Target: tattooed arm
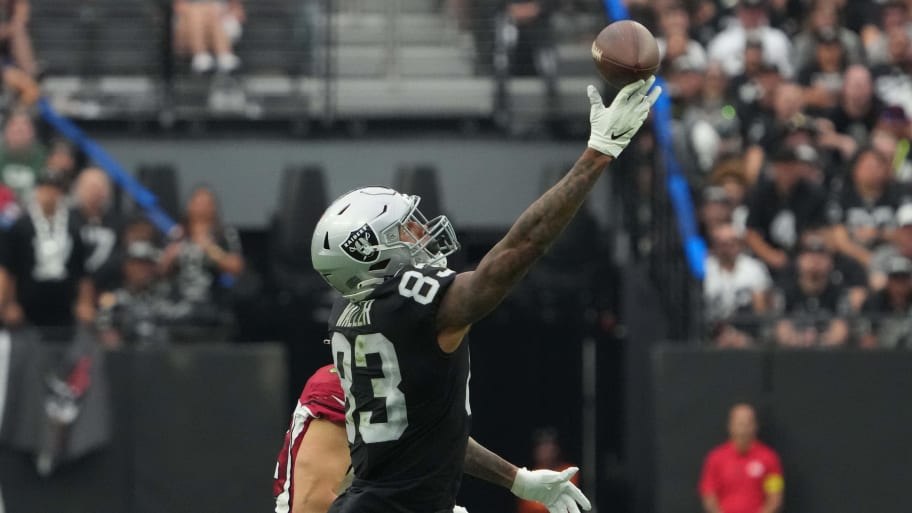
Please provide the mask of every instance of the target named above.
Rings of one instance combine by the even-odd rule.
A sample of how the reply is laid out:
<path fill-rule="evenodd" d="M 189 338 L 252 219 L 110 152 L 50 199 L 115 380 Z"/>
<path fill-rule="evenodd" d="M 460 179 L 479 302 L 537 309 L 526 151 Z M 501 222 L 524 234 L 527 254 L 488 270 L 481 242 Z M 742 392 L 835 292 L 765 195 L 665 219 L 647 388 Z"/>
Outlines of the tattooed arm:
<path fill-rule="evenodd" d="M 464 473 L 505 488 L 510 489 L 515 479 L 518 468 L 481 445 L 470 436 L 466 451 L 464 463 Z"/>
<path fill-rule="evenodd" d="M 593 85 L 588 88 L 591 130 L 587 148 L 573 167 L 560 181 L 537 200 L 519 217 L 506 236 L 487 253 L 474 272 L 461 273 L 447 290 L 441 302 L 437 315 L 438 344 L 444 352 L 456 351 L 471 324 L 481 319 L 497 306 L 564 229 L 594 186 L 603 169 L 622 152 L 645 120 L 651 107 L 662 91 L 658 86 L 649 92 L 655 78 L 633 83 L 622 88 L 609 107 L 605 107 L 601 97 Z"/>
<path fill-rule="evenodd" d="M 554 186 L 533 203 L 517 220 L 504 238 L 493 247 L 481 261 L 475 271 L 462 273 L 458 275 L 444 297 L 437 315 L 438 339 L 443 351 L 452 351 L 456 349 L 469 325 L 482 318 L 495 308 L 553 242 L 572 218 L 596 182 L 602 170 L 614 159 L 588 147 L 571 170 Z"/>

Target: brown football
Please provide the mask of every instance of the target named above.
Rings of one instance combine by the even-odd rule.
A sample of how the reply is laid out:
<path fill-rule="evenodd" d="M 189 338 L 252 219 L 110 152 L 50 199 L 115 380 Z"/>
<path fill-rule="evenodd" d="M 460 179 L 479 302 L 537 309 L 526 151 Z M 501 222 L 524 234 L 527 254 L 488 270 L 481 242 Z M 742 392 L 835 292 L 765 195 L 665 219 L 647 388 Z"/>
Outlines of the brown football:
<path fill-rule="evenodd" d="M 599 33 L 593 42 L 591 52 L 597 68 L 604 79 L 610 84 L 618 88 L 641 79 L 647 78 L 655 73 L 659 65 L 659 49 L 655 38 L 647 28 L 638 22 L 627 20 L 622 20 L 610 24 Z"/>

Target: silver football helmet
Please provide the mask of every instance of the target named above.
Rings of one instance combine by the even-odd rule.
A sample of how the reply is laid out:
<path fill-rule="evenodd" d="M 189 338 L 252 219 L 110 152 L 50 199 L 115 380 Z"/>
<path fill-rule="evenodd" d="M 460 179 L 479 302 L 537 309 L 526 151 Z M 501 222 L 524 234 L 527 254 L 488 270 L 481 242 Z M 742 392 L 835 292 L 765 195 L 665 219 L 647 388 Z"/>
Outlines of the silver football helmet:
<path fill-rule="evenodd" d="M 313 235 L 311 253 L 314 269 L 334 288 L 351 301 L 363 300 L 383 281 L 408 265 L 446 267 L 446 257 L 459 249 L 454 228 L 445 216 L 439 216 L 429 221 L 418 209 L 420 197 L 400 193 L 387 187 L 367 187 L 348 192 L 333 202 L 318 221 Z"/>

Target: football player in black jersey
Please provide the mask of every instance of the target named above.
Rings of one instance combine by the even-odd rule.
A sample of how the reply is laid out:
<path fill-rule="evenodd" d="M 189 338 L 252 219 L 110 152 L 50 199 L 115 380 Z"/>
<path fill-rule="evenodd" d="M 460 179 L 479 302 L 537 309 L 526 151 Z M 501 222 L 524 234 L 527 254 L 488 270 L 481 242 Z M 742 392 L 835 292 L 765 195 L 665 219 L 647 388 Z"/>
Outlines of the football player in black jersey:
<path fill-rule="evenodd" d="M 522 214 L 504 238 L 489 251 L 475 270 L 458 274 L 446 268 L 446 257 L 459 249 L 454 230 L 445 215 L 428 221 L 418 209 L 420 198 L 378 186 L 353 190 L 334 201 L 319 220 L 312 241 L 312 260 L 315 270 L 344 297 L 334 306 L 330 319 L 332 353 L 345 393 L 346 429 L 355 476 L 352 486 L 333 503 L 330 513 L 435 513 L 452 511 L 463 472 L 509 488 L 517 497 L 544 503 L 552 513 L 578 513 L 577 502 L 588 510 L 589 502 L 569 480 L 577 469 L 561 471 L 519 469 L 483 448 L 469 437 L 471 414 L 469 395 L 469 348 L 462 342 L 471 325 L 492 312 L 568 224 L 608 164 L 620 154 L 643 123 L 661 90 L 650 79 L 625 86 L 607 108 L 594 86 L 589 87 L 591 133 L 588 146 L 571 170 Z"/>

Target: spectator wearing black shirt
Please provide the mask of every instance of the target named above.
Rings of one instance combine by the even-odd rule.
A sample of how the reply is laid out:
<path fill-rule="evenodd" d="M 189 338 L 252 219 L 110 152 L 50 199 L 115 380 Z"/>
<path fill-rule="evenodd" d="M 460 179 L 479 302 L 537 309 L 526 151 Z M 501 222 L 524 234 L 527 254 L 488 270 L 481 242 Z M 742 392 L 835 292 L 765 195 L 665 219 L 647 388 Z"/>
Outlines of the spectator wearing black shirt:
<path fill-rule="evenodd" d="M 236 230 L 222 223 L 214 192 L 207 187 L 199 187 L 194 190 L 187 204 L 185 216 L 182 225 L 182 237 L 167 246 L 160 263 L 160 269 L 163 276 L 172 277 L 178 302 L 189 305 L 191 312 L 186 320 L 188 323 L 223 324 L 226 320 L 226 310 L 223 277 L 236 277 L 244 270 L 244 261 L 241 251 L 240 240 Z"/>
<path fill-rule="evenodd" d="M 769 155 L 781 146 L 783 134 L 793 119 L 804 114 L 804 91 L 798 84 L 790 82 L 780 82 L 772 90 L 772 99 L 771 108 L 750 119 L 748 134 L 746 141 L 748 145 L 744 155 L 745 169 L 749 177 L 755 178 L 760 175 Z"/>
<path fill-rule="evenodd" d="M 7 235 L 4 264 L 11 276 L 4 313 L 4 322 L 9 326 L 16 326 L 26 322 L 39 327 L 72 327 L 75 322 L 90 323 L 94 320 L 94 288 L 91 281 L 84 273 L 84 250 L 77 225 L 64 202 L 64 184 L 55 175 L 46 175 L 40 178 L 24 215 L 12 226 Z"/>
<path fill-rule="evenodd" d="M 830 221 L 834 229 L 833 233 L 838 250 L 866 267 L 870 264 L 872 252 L 877 246 L 886 242 L 889 234 L 895 227 L 895 217 L 900 201 L 900 196 L 895 187 L 891 187 L 892 182 L 889 170 L 889 165 L 879 153 L 869 147 L 859 152 L 854 160 L 851 170 L 850 181 L 845 185 L 838 201 L 832 203 L 830 209 Z"/>
<path fill-rule="evenodd" d="M 99 310 L 97 324 L 101 341 L 107 348 L 116 348 L 126 344 L 162 344 L 167 342 L 168 338 L 166 325 L 169 319 L 179 314 L 168 300 L 166 286 L 159 278 L 157 264 L 161 252 L 150 243 L 145 241 L 134 241 L 127 246 L 122 267 L 123 279 L 123 286 L 114 291 L 103 293 L 99 299 Z"/>
<path fill-rule="evenodd" d="M 822 190 L 806 178 L 816 172 L 816 156 L 812 148 L 804 146 L 794 148 L 783 147 L 773 157 L 771 179 L 761 181 L 755 189 L 749 202 L 749 212 L 747 222 L 746 242 L 755 255 L 766 263 L 774 273 L 782 271 L 788 265 L 789 255 L 796 247 L 801 232 L 809 228 L 824 226 L 826 222 L 826 196 Z"/>
<path fill-rule="evenodd" d="M 544 65 L 550 61 L 544 56 L 552 51 L 551 17 L 553 6 L 551 0 L 504 0 L 506 19 L 513 28 L 514 39 L 510 54 L 510 73 L 514 76 L 526 76 L 547 75 L 549 71 Z"/>
<path fill-rule="evenodd" d="M 765 136 L 769 129 L 776 89 L 783 80 L 781 72 L 774 64 L 765 63 L 762 42 L 749 37 L 744 52 L 744 72 L 732 78 L 729 82 L 729 96 L 732 100 L 739 120 L 743 144 L 747 147 L 758 144 Z M 750 178 L 754 180 L 759 169 L 759 163 L 752 166 Z"/>
<path fill-rule="evenodd" d="M 873 67 L 872 71 L 875 87 L 875 93 L 885 104 L 899 106 L 908 112 L 912 110 L 912 55 L 910 55 L 910 36 L 906 29 L 898 27 L 892 29 L 887 33 L 888 43 L 888 58 L 886 63 Z"/>
<path fill-rule="evenodd" d="M 864 316 L 860 323 L 860 346 L 867 348 L 884 347 L 888 348 L 905 347 L 912 347 L 912 260 L 901 256 L 894 256 L 887 264 L 887 276 L 885 288 L 873 294 L 866 302 L 863 308 Z"/>
<path fill-rule="evenodd" d="M 78 225 L 86 253 L 86 270 L 92 278 L 98 291 L 114 290 L 119 284 L 119 265 L 116 253 L 119 229 L 115 215 L 110 211 L 111 195 L 111 186 L 108 177 L 100 168 L 88 168 L 80 173 L 74 186 L 74 207 L 72 214 Z"/>
<path fill-rule="evenodd" d="M 869 144 L 872 132 L 878 120 L 883 104 L 874 94 L 872 77 L 868 68 L 862 65 L 852 65 L 846 69 L 843 79 L 841 92 L 837 105 L 822 117 L 832 120 L 835 131 L 851 137 L 859 147 Z"/>
<path fill-rule="evenodd" d="M 845 50 L 835 29 L 828 28 L 819 30 L 815 35 L 816 43 L 814 58 L 799 71 L 797 82 L 806 88 L 803 97 L 810 112 L 820 112 L 835 106 L 843 86 L 844 72 L 848 65 L 848 61 Z"/>
<path fill-rule="evenodd" d="M 890 262 L 894 257 L 899 256 L 912 259 L 912 204 L 907 203 L 898 208 L 896 214 L 896 228 L 893 235 L 891 244 L 881 246 L 873 253 L 869 268 L 870 287 L 874 290 L 881 290 L 885 285 Z"/>
<path fill-rule="evenodd" d="M 823 241 L 833 259 L 833 270 L 830 278 L 833 283 L 841 287 L 845 292 L 848 306 L 853 313 L 860 312 L 863 304 L 868 296 L 868 275 L 867 268 L 851 258 L 839 252 L 836 246 L 831 227 L 808 228 L 803 232 L 801 238 L 801 244 L 812 243 Z M 788 271 L 781 276 L 781 285 L 797 279 L 797 271 L 794 260 Z"/>
<path fill-rule="evenodd" d="M 785 286 L 782 292 L 782 307 L 785 318 L 777 323 L 775 330 L 775 340 L 780 345 L 794 347 L 827 346 L 840 346 L 847 342 L 849 334 L 849 326 L 843 316 L 848 310 L 844 288 L 833 281 L 833 259 L 822 237 L 805 241 L 797 258 L 797 279 Z"/>

